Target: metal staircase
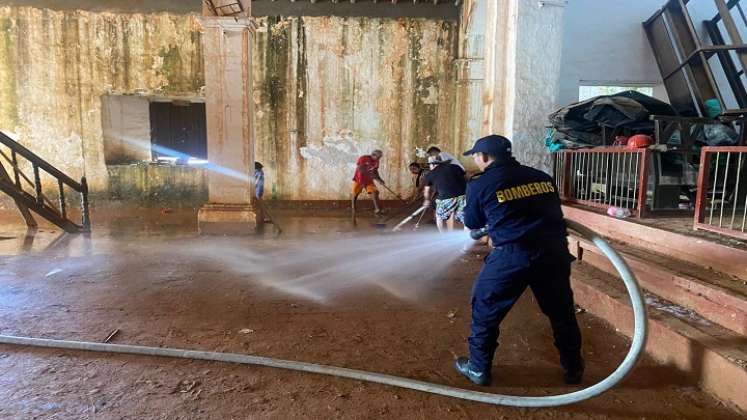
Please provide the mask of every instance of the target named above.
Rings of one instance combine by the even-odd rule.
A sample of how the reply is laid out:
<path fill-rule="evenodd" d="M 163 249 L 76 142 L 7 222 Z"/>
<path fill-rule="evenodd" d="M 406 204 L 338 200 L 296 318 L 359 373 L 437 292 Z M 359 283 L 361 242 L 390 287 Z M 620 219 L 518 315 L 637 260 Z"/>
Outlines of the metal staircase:
<path fill-rule="evenodd" d="M 239 1 L 235 0 L 204 0 L 205 3 L 209 8 L 215 16 L 234 16 L 240 14 L 244 12 L 244 8 L 243 4 Z"/>
<path fill-rule="evenodd" d="M 32 228 L 38 226 L 31 213 L 33 212 L 69 233 L 78 233 L 90 231 L 90 223 L 88 199 L 88 189 L 85 177 L 79 182 L 74 180 L 5 134 L 0 131 L 0 145 L 0 190 L 12 198 L 18 207 L 28 226 Z M 66 197 L 66 189 L 74 194 L 79 194 L 81 209 L 80 224 L 73 221 L 68 213 Z M 42 176 L 53 178 L 56 182 L 58 196 L 54 201 L 45 196 L 42 191 Z M 30 178 L 21 168 L 30 168 L 33 174 Z M 10 169 L 6 170 L 6 164 Z"/>

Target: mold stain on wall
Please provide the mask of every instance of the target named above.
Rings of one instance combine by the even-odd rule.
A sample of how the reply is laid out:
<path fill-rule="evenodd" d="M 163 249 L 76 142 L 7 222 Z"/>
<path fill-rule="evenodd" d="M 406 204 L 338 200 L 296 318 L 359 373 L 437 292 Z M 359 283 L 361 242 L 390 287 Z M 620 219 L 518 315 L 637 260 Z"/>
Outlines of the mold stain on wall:
<path fill-rule="evenodd" d="M 356 158 L 378 147 L 386 151 L 381 173 L 391 186 L 401 191 L 409 187 L 408 163 L 415 158 L 415 148 L 436 144 L 455 153 L 463 149 L 466 140 L 453 136 L 454 98 L 455 94 L 454 65 L 457 37 L 457 23 L 422 19 L 389 19 L 354 17 L 259 18 L 260 30 L 253 39 L 253 65 L 257 160 L 266 164 L 267 190 L 272 199 L 346 199 Z M 101 96 L 112 94 L 182 97 L 203 97 L 204 75 L 200 28 L 195 15 L 94 13 L 82 11 L 55 11 L 25 7 L 0 7 L 0 129 L 17 134 L 22 143 L 73 177 L 87 176 L 92 190 L 104 194 L 113 186 L 104 161 Z M 117 191 L 131 191 L 120 183 L 130 179 L 117 169 Z M 203 182 L 204 177 L 194 177 L 195 182 Z"/>
<path fill-rule="evenodd" d="M 15 61 L 14 52 L 16 48 L 16 40 L 14 28 L 14 22 L 9 18 L 5 17 L 0 19 L 0 63 L 7 63 L 4 65 L 0 65 L 0 99 L 0 122 L 4 122 L 7 126 L 15 126 L 18 122 L 18 100 L 16 96 L 16 77 L 15 72 L 16 68 Z"/>
<path fill-rule="evenodd" d="M 17 135 L 20 142 L 74 178 L 86 175 L 93 193 L 103 193 L 109 188 L 108 173 L 104 160 L 101 97 L 107 94 L 200 97 L 204 79 L 199 25 L 194 15 L 96 13 L 72 10 L 56 11 L 26 7 L 0 7 L 0 129 Z M 151 139 L 137 139 L 148 143 Z"/>
<path fill-rule="evenodd" d="M 453 66 L 456 37 L 456 24 L 433 20 L 324 17 L 295 17 L 291 18 L 267 18 L 260 21 L 261 30 L 255 38 L 254 83 L 255 88 L 257 159 L 266 164 L 268 191 L 277 199 L 346 199 L 356 158 L 376 148 L 384 149 L 385 157 L 382 163 L 382 175 L 394 189 L 404 190 L 409 187 L 408 163 L 415 158 L 416 148 L 436 144 L 455 151 L 463 146 L 462 141 L 455 141 L 452 134 L 453 98 L 455 88 Z"/>

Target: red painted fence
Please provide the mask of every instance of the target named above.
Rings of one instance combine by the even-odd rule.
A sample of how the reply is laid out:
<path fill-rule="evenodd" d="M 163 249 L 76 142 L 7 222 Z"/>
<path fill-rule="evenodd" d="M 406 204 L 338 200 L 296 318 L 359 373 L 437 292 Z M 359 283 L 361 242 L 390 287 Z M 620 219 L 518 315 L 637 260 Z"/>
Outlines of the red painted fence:
<path fill-rule="evenodd" d="M 644 217 L 646 212 L 647 186 L 651 152 L 647 149 L 635 149 L 619 147 L 600 147 L 591 149 L 563 150 L 553 154 L 553 164 L 555 179 L 560 191 L 561 199 L 566 203 L 574 203 L 604 209 L 611 207 L 626 208 L 636 217 Z"/>
<path fill-rule="evenodd" d="M 695 228 L 714 232 L 724 235 L 731 236 L 741 239 L 747 239 L 747 146 L 736 146 L 734 147 L 704 147 L 701 152 L 701 160 L 698 181 L 698 190 L 696 202 Z"/>

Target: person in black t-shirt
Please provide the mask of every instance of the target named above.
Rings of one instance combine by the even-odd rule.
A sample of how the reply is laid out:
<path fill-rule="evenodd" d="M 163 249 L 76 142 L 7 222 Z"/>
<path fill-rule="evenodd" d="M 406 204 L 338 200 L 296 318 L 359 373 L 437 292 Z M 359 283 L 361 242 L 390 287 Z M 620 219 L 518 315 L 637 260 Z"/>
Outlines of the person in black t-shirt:
<path fill-rule="evenodd" d="M 464 224 L 464 215 L 466 187 L 465 172 L 460 167 L 441 160 L 440 156 L 433 156 L 428 159 L 431 170 L 425 177 L 424 206 L 430 207 L 434 187 L 437 192 L 435 201 L 436 205 L 436 220 L 439 231 L 443 232 L 445 227 L 449 231 L 454 230 L 455 221 Z"/>
<path fill-rule="evenodd" d="M 411 173 L 413 182 L 412 189 L 410 195 L 406 202 L 413 203 L 422 197 L 425 185 L 424 181 L 426 175 L 431 171 L 428 169 L 423 167 L 420 163 L 416 162 L 409 163 L 409 172 Z"/>

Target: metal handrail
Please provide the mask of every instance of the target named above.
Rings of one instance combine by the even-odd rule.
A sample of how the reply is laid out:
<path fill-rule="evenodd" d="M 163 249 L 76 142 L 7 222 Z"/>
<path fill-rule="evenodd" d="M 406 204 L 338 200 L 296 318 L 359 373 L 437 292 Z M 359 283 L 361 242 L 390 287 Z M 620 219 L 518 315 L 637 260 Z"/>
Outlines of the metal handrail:
<path fill-rule="evenodd" d="M 27 206 L 67 231 L 73 232 L 90 230 L 90 220 L 88 200 L 88 189 L 85 177 L 79 182 L 74 180 L 31 151 L 0 131 L 0 143 L 10 150 L 10 156 L 0 149 L 0 156 L 10 164 L 13 170 L 13 178 L 3 182 L 2 190 L 10 195 L 15 199 L 25 201 L 24 206 Z M 80 226 L 67 218 L 67 205 L 65 201 L 65 185 L 81 195 L 81 206 L 82 220 Z M 42 191 L 42 170 L 55 179 L 59 194 L 58 204 L 53 203 Z M 31 165 L 33 172 L 33 180 L 21 170 L 18 160 L 18 155 L 26 159 Z M 34 190 L 32 194 L 24 190 L 22 181 L 26 182 Z"/>
<path fill-rule="evenodd" d="M 61 180 L 67 185 L 77 192 L 82 193 L 84 192 L 84 186 L 80 183 L 74 180 L 34 153 L 19 143 L 9 137 L 0 130 L 0 142 L 29 161 L 35 166 L 43 170 L 53 177 Z"/>

